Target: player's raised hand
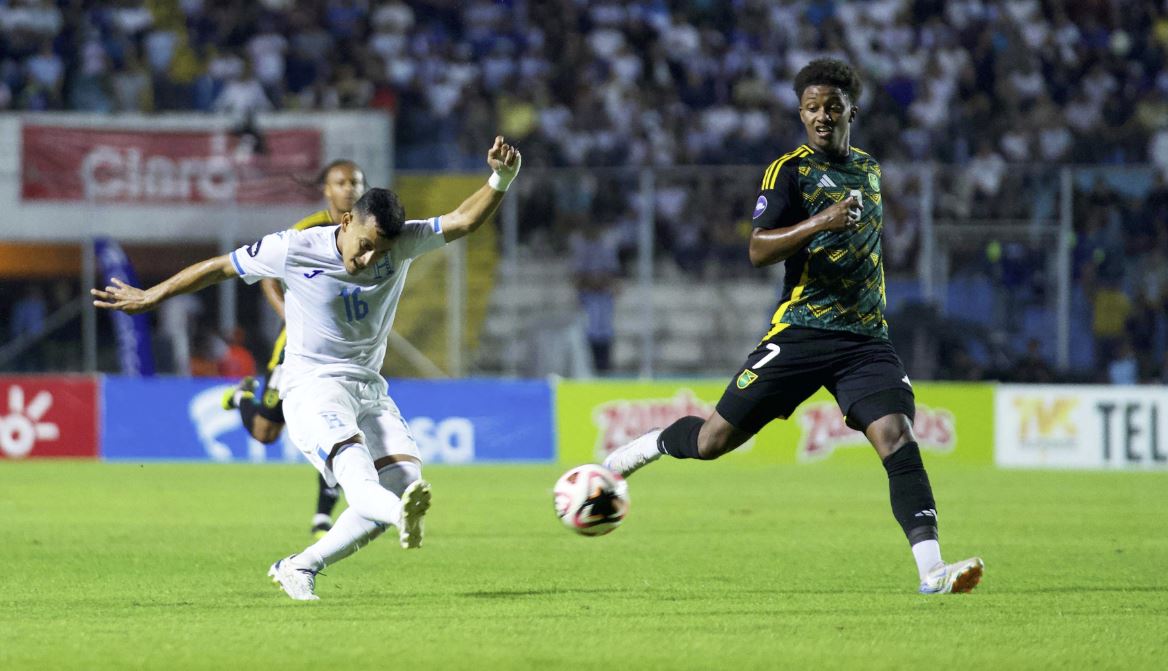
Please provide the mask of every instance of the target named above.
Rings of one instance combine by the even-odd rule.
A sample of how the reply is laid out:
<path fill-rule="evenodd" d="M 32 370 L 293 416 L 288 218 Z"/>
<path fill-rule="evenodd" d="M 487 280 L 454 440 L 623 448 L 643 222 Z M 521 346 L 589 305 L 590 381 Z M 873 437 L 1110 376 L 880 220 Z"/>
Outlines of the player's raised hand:
<path fill-rule="evenodd" d="M 489 167 L 496 173 L 505 177 L 513 177 L 520 169 L 522 157 L 519 151 L 511 145 L 506 144 L 502 136 L 496 136 L 493 146 L 488 151 L 487 159 Z"/>
<path fill-rule="evenodd" d="M 91 295 L 95 298 L 93 302 L 96 307 L 106 309 L 123 311 L 129 314 L 135 314 L 148 311 L 156 306 L 149 298 L 146 291 L 126 284 L 117 277 L 111 279 L 111 283 L 103 290 L 95 288 L 91 290 Z"/>

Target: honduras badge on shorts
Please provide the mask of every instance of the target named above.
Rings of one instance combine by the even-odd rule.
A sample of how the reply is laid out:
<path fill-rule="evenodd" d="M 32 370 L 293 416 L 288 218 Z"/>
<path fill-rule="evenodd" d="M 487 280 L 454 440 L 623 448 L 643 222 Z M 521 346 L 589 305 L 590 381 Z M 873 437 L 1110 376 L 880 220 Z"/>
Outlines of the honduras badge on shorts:
<path fill-rule="evenodd" d="M 736 385 L 739 389 L 745 389 L 758 378 L 758 375 L 749 370 L 743 370 L 739 377 L 737 378 Z"/>

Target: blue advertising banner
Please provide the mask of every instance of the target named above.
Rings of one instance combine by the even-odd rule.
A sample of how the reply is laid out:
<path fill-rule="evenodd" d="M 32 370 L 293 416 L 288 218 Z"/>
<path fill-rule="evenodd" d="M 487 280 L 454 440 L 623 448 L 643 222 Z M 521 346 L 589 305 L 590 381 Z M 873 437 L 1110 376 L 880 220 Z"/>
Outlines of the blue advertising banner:
<path fill-rule="evenodd" d="M 550 462 L 556 459 L 551 386 L 545 381 L 507 380 L 401 380 L 389 379 L 389 392 L 409 424 L 426 463 L 451 463 L 515 461 Z"/>
<path fill-rule="evenodd" d="M 154 372 L 154 362 L 151 349 L 149 320 L 145 314 L 130 315 L 119 311 L 111 311 L 110 315 L 114 325 L 118 346 L 119 360 L 123 374 L 131 376 L 152 376 Z M 94 240 L 94 251 L 99 267 L 99 273 L 104 283 L 98 288 L 103 288 L 115 278 L 132 286 L 138 286 L 136 275 L 129 260 L 118 243 L 108 237 L 99 237 Z"/>
<path fill-rule="evenodd" d="M 219 404 L 223 392 L 231 388 L 234 380 L 198 378 L 137 378 L 107 376 L 102 379 L 103 399 L 101 430 L 101 456 L 110 460 L 192 460 L 265 462 L 301 460 L 299 452 L 284 433 L 276 443 L 266 446 L 251 438 L 244 429 L 237 411 L 224 411 Z M 545 381 L 460 380 L 390 380 L 389 392 L 409 424 L 426 463 L 549 462 L 555 459 L 551 388 Z"/>

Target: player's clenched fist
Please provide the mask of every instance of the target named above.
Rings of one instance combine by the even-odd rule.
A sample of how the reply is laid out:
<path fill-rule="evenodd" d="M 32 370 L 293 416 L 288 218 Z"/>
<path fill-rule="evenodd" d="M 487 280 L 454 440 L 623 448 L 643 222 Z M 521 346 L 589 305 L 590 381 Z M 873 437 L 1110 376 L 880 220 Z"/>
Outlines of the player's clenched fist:
<path fill-rule="evenodd" d="M 489 149 L 487 157 L 488 164 L 494 173 L 513 178 L 519 171 L 521 164 L 521 153 L 514 147 L 505 143 L 503 136 L 496 136 L 493 146 Z"/>
<path fill-rule="evenodd" d="M 821 221 L 822 229 L 829 231 L 856 230 L 859 226 L 862 212 L 858 199 L 854 196 L 849 195 L 848 197 L 823 210 L 817 217 L 822 217 Z"/>

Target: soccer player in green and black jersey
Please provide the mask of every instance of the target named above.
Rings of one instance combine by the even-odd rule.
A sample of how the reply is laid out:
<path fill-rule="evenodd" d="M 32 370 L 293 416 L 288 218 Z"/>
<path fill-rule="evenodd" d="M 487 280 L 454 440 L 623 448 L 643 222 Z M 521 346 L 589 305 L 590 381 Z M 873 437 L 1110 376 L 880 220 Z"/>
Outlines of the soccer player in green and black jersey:
<path fill-rule="evenodd" d="M 765 336 L 732 379 L 710 418 L 684 417 L 661 431 L 652 431 L 613 452 L 605 459 L 605 466 L 626 476 L 665 454 L 677 458 L 714 459 L 740 446 L 773 419 L 786 419 L 798 405 L 824 386 L 834 395 L 849 426 L 866 434 L 888 473 L 892 511 L 907 537 L 918 569 L 922 594 L 970 592 L 979 581 L 985 567 L 978 557 L 951 564 L 943 563 L 938 540 L 936 506 L 913 431 L 915 400 L 909 378 L 888 337 L 881 243 L 882 213 L 879 163 L 850 144 L 850 127 L 857 115 L 861 84 L 851 66 L 834 59 L 813 60 L 797 74 L 794 86 L 808 142 L 777 159 L 766 169 L 754 210 L 749 256 L 756 268 L 785 261 L 784 290 Z"/>

